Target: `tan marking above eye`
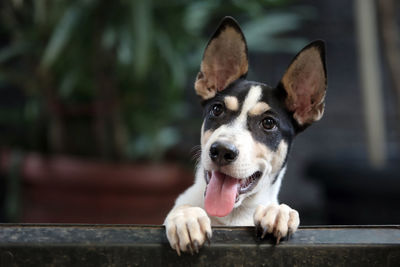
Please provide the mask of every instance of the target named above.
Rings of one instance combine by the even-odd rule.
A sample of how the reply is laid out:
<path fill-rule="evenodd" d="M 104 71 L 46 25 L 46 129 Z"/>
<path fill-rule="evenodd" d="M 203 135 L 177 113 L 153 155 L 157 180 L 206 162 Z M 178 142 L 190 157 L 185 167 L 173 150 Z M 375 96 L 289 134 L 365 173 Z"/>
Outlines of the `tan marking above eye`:
<path fill-rule="evenodd" d="M 271 109 L 269 105 L 267 103 L 263 102 L 258 102 L 250 109 L 248 114 L 251 116 L 257 116 L 262 114 L 267 111 Z"/>
<path fill-rule="evenodd" d="M 236 97 L 232 96 L 226 96 L 224 99 L 224 101 L 226 108 L 233 111 L 237 111 L 239 109 L 239 105 L 238 100 Z"/>

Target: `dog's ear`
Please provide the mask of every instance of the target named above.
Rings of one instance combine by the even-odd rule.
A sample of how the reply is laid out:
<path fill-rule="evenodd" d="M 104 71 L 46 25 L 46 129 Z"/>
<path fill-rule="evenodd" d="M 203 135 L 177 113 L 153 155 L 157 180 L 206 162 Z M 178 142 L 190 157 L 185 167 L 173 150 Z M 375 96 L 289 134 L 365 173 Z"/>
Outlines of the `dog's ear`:
<path fill-rule="evenodd" d="M 298 53 L 289 66 L 279 84 L 278 87 L 283 88 L 286 92 L 284 101 L 287 109 L 292 113 L 294 118 L 298 125 L 298 130 L 303 130 L 314 121 L 318 121 L 322 116 L 324 111 L 324 102 L 327 84 L 327 78 L 325 62 L 325 45 L 323 41 L 319 40 L 311 43 L 304 48 Z"/>
<path fill-rule="evenodd" d="M 196 78 L 195 87 L 196 93 L 204 100 L 214 97 L 216 93 L 223 90 L 231 83 L 241 77 L 245 77 L 248 71 L 248 58 L 246 40 L 237 22 L 231 17 L 225 17 L 221 22 L 215 33 L 212 36 L 206 47 L 201 64 L 201 69 Z"/>

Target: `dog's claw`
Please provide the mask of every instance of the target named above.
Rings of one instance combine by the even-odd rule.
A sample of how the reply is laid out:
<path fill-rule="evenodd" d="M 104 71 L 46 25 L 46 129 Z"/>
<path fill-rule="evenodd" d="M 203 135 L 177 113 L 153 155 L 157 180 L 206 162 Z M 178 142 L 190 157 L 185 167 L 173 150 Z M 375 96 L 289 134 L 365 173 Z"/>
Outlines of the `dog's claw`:
<path fill-rule="evenodd" d="M 209 246 L 211 245 L 211 240 L 210 242 L 211 238 L 211 233 L 207 232 L 206 235 L 206 240 Z"/>
<path fill-rule="evenodd" d="M 263 240 L 266 235 L 268 231 L 268 227 L 264 227 L 263 232 L 261 236 L 261 240 L 262 238 Z"/>
<path fill-rule="evenodd" d="M 196 253 L 197 255 L 199 252 L 199 243 L 196 239 L 193 243 L 194 250 Z"/>
<path fill-rule="evenodd" d="M 279 244 L 282 237 L 282 235 L 279 231 L 276 237 L 276 245 L 278 245 Z"/>
<path fill-rule="evenodd" d="M 192 245 L 190 244 L 189 243 L 186 247 L 186 248 L 190 253 L 192 256 L 194 254 L 193 251 Z"/>
<path fill-rule="evenodd" d="M 180 249 L 178 244 L 176 244 L 175 247 L 176 253 L 177 251 L 178 256 L 182 256 L 181 255 Z"/>
<path fill-rule="evenodd" d="M 259 223 L 255 225 L 255 235 L 256 237 L 260 237 L 261 239 L 262 232 L 263 234 L 262 227 Z"/>
<path fill-rule="evenodd" d="M 288 232 L 287 239 L 288 240 L 290 240 L 292 238 L 293 232 L 289 230 Z"/>

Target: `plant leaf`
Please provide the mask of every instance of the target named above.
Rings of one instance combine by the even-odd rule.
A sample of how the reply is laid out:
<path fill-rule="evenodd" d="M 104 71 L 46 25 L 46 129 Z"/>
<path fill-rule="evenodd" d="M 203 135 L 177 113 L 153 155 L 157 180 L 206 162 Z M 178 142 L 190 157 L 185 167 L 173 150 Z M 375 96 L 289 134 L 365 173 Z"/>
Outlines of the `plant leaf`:
<path fill-rule="evenodd" d="M 55 61 L 56 61 L 68 42 L 71 38 L 74 31 L 74 28 L 78 26 L 80 19 L 82 15 L 82 5 L 76 4 L 68 8 L 59 22 L 55 28 L 49 42 L 48 43 L 41 61 L 41 67 L 51 67 Z"/>
<path fill-rule="evenodd" d="M 25 52 L 30 50 L 32 47 L 31 43 L 27 42 L 21 42 L 21 41 L 15 44 L 11 44 L 11 45 L 0 50 L 0 64 L 4 63 L 12 58 L 20 55 L 25 53 Z"/>
<path fill-rule="evenodd" d="M 171 41 L 167 34 L 161 31 L 159 31 L 157 35 L 158 36 L 156 40 L 157 44 L 162 56 L 167 63 L 171 71 L 172 76 L 174 83 L 177 87 L 182 88 L 186 81 L 185 76 L 186 78 L 186 73 L 182 59 L 179 55 L 173 48 Z"/>

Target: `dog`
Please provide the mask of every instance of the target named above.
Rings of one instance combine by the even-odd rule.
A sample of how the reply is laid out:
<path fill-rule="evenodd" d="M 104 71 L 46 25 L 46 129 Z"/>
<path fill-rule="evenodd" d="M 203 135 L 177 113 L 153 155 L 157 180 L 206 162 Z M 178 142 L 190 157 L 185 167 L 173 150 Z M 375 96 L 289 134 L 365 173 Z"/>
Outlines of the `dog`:
<path fill-rule="evenodd" d="M 278 204 L 277 198 L 287 164 L 288 155 L 294 137 L 305 129 L 312 123 L 321 119 L 324 111 L 327 82 L 325 59 L 325 43 L 320 40 L 314 41 L 302 49 L 294 58 L 276 87 L 271 87 L 263 83 L 245 80 L 248 69 L 248 56 L 246 40 L 238 23 L 231 17 L 225 17 L 220 24 L 206 46 L 194 87 L 204 109 L 204 119 L 201 129 L 201 153 L 196 171 L 194 184 L 178 197 L 173 208 L 168 214 L 165 220 L 166 234 L 171 246 L 179 255 L 183 252 L 198 252 L 200 247 L 212 237 L 211 225 L 238 226 L 255 226 L 262 238 L 271 233 L 278 244 L 281 238 L 288 237 L 297 230 L 300 221 L 298 212 L 284 204 Z"/>

